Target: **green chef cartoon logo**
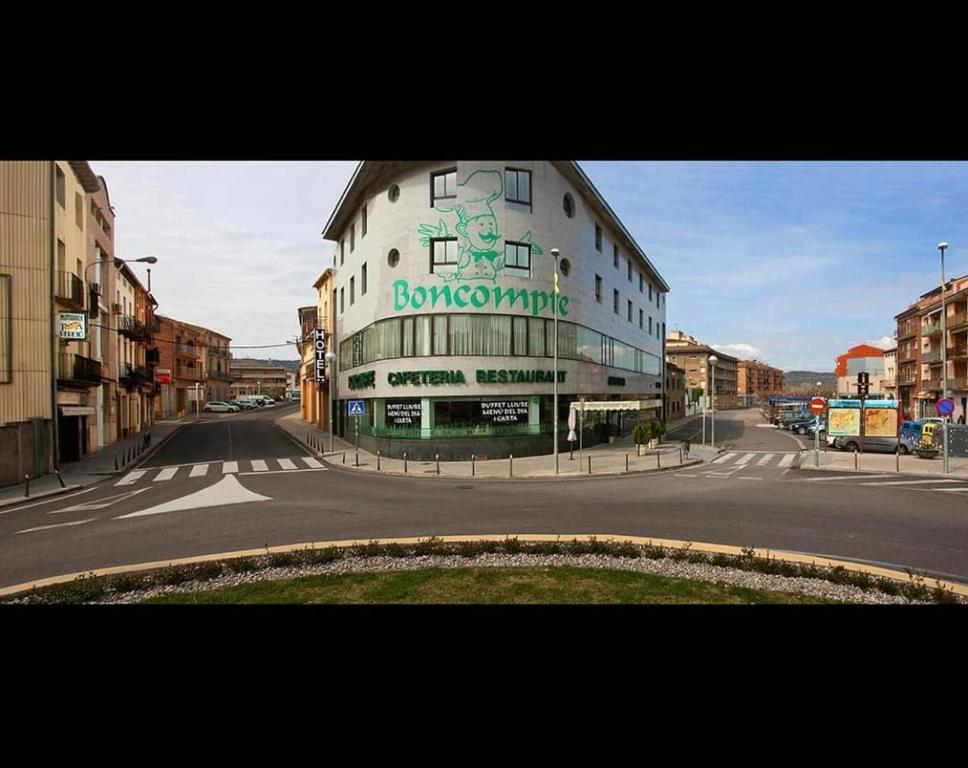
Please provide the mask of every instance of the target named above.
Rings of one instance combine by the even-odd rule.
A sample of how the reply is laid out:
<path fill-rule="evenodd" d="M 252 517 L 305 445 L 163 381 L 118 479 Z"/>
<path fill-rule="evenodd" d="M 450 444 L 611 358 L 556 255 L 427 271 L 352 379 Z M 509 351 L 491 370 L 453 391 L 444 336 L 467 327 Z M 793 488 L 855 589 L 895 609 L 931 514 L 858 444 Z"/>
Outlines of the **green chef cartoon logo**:
<path fill-rule="evenodd" d="M 458 184 L 457 201 L 451 206 L 437 205 L 436 210 L 442 214 L 449 214 L 448 219 L 440 218 L 437 226 L 425 224 L 418 226 L 421 246 L 427 247 L 433 239 L 456 238 L 458 251 L 456 265 L 451 269 L 450 264 L 438 273 L 446 283 L 455 280 L 496 280 L 498 275 L 506 266 L 505 242 L 496 216 L 491 204 L 502 196 L 504 190 L 503 173 L 495 170 L 477 170 Z M 531 241 L 532 235 L 529 230 L 517 242 L 530 246 L 532 255 L 542 255 L 542 249 Z"/>

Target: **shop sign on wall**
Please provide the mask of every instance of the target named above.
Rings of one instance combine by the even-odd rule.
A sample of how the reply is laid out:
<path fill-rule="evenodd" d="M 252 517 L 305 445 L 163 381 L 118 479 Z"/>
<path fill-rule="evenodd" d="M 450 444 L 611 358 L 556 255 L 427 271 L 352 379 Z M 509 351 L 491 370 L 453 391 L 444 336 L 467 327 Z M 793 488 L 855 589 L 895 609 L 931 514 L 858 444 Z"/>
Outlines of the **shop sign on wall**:
<path fill-rule="evenodd" d="M 76 313 L 58 312 L 59 324 L 59 338 L 67 340 L 87 340 L 88 317 L 86 313 Z"/>
<path fill-rule="evenodd" d="M 315 367 L 316 373 L 316 380 L 320 383 L 325 383 L 326 379 L 326 362 L 325 358 L 326 352 L 326 334 L 324 330 L 318 328 L 314 330 Z"/>
<path fill-rule="evenodd" d="M 420 400 L 412 401 L 386 401 L 385 422 L 386 426 L 393 427 L 420 427 L 422 422 L 422 404 Z"/>
<path fill-rule="evenodd" d="M 481 401 L 480 406 L 481 421 L 497 424 L 523 424 L 528 422 L 529 416 L 529 400 L 499 400 L 497 401 Z"/>

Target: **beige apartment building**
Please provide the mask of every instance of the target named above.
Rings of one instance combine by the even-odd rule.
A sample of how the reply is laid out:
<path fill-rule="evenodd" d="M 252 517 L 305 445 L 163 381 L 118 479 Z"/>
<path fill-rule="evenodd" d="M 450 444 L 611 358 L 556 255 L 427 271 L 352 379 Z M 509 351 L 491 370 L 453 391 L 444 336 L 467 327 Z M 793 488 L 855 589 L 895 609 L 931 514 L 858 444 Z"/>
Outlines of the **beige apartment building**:
<path fill-rule="evenodd" d="M 300 391 L 302 420 L 325 430 L 329 431 L 330 386 L 328 365 L 322 382 L 317 381 L 315 334 L 318 329 L 324 333 L 323 343 L 327 352 L 333 351 L 331 332 L 334 327 L 333 302 L 333 269 L 328 267 L 313 285 L 316 291 L 316 304 L 299 309 L 300 341 L 298 348 L 300 356 L 300 365 L 298 377 L 298 387 Z"/>
<path fill-rule="evenodd" d="M 921 295 L 920 299 L 895 317 L 897 324 L 897 396 L 908 419 L 936 415 L 935 404 L 942 397 L 946 384 L 948 397 L 954 401 L 955 409 L 950 419 L 957 421 L 968 414 L 968 274 L 946 281 L 945 290 L 945 322 L 942 324 L 941 286 Z"/>
<path fill-rule="evenodd" d="M 158 383 L 154 405 L 155 419 L 179 418 L 193 412 L 202 408 L 208 401 L 225 401 L 233 398 L 232 379 L 230 368 L 230 338 L 207 328 L 164 316 L 158 316 L 160 330 L 157 337 L 160 360 L 156 376 Z"/>
<path fill-rule="evenodd" d="M 233 360 L 229 360 L 232 377 L 231 387 L 232 399 L 236 399 L 253 395 L 268 395 L 277 399 L 285 396 L 287 385 L 287 372 L 286 368 L 261 361 L 253 360 Z"/>
<path fill-rule="evenodd" d="M 685 371 L 687 392 L 697 387 L 701 389 L 711 405 L 713 392 L 713 366 L 708 359 L 714 355 L 717 359 L 715 366 L 715 408 L 734 408 L 739 406 L 737 394 L 737 381 L 738 359 L 720 352 L 706 345 L 699 343 L 695 338 L 675 329 L 668 334 L 666 341 L 666 361 L 674 364 Z"/>

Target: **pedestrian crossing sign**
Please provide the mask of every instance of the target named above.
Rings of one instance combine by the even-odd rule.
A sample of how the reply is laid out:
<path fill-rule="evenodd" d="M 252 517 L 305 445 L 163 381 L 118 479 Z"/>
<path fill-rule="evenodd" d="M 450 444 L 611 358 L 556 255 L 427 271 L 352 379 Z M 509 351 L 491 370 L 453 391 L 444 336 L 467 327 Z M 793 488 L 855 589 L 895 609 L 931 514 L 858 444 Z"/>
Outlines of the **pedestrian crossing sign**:
<path fill-rule="evenodd" d="M 350 400 L 348 403 L 348 415 L 353 416 L 363 416 L 365 412 L 364 400 Z"/>

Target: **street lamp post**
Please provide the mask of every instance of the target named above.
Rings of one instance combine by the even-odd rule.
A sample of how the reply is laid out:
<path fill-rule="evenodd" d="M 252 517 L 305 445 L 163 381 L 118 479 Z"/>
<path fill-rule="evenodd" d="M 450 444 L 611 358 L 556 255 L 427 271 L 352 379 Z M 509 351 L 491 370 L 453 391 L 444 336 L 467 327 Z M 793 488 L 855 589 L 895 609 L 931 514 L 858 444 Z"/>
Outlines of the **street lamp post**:
<path fill-rule="evenodd" d="M 326 353 L 325 358 L 327 365 L 327 371 L 328 377 L 327 386 L 329 398 L 329 422 L 330 444 L 330 453 L 334 452 L 333 415 L 333 386 L 334 382 L 333 371 L 333 365 L 337 356 L 332 351 Z"/>
<path fill-rule="evenodd" d="M 712 380 L 711 393 L 712 399 L 711 403 L 712 407 L 711 418 L 711 446 L 715 449 L 715 369 L 718 359 L 714 354 L 708 358 L 712 369 Z"/>
<path fill-rule="evenodd" d="M 553 423 L 554 455 L 555 475 L 559 474 L 558 431 L 558 261 L 560 253 L 559 249 L 555 248 L 550 251 L 555 260 L 553 289 L 554 317 L 554 372 L 553 395 Z"/>
<path fill-rule="evenodd" d="M 948 242 L 940 242 L 937 246 L 941 254 L 941 340 L 942 362 L 942 398 L 947 399 L 947 373 L 946 348 L 947 344 L 946 327 L 945 292 L 944 261 L 944 251 L 948 246 Z M 948 423 L 950 417 L 946 414 L 943 418 L 943 470 L 945 474 L 949 474 Z"/>

